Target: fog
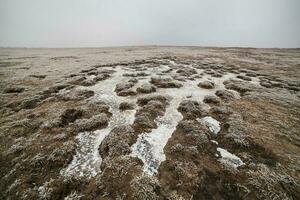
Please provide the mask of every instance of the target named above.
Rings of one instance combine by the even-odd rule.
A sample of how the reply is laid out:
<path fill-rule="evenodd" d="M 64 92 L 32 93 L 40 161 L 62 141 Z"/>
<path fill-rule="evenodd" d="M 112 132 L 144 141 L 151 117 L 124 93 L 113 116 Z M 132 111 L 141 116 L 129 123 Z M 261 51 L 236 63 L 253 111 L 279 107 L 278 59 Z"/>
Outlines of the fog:
<path fill-rule="evenodd" d="M 164 0 L 25 0 L 0 0 L 0 47 L 91 47 L 137 45 L 180 45 L 203 46 L 282 47 L 300 47 L 300 0 L 294 0 Z"/>

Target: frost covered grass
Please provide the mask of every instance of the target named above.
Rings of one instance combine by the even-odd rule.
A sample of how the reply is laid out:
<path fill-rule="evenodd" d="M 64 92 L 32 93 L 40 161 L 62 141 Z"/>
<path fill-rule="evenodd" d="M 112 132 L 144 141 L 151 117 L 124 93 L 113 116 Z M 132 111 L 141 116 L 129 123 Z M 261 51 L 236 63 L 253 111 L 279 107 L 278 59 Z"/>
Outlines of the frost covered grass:
<path fill-rule="evenodd" d="M 203 99 L 206 94 L 205 92 L 201 91 L 197 85 L 198 81 L 188 81 L 180 88 L 173 88 L 159 89 L 157 93 L 168 96 L 171 98 L 170 104 L 167 108 L 164 116 L 157 119 L 158 128 L 154 129 L 149 133 L 144 133 L 139 135 L 137 141 L 132 147 L 132 152 L 131 156 L 137 157 L 143 161 L 144 165 L 143 170 L 145 174 L 152 175 L 156 174 L 161 162 L 165 161 L 165 155 L 163 150 L 168 140 L 172 135 L 175 130 L 177 125 L 182 118 L 181 114 L 177 109 L 181 101 L 188 98 L 195 99 Z"/>
<path fill-rule="evenodd" d="M 177 107 L 181 101 L 178 99 L 173 99 L 167 109 L 165 115 L 157 119 L 158 129 L 153 129 L 150 133 L 146 133 L 140 134 L 139 138 L 138 138 L 136 143 L 132 147 L 132 152 L 131 156 L 137 157 L 143 161 L 144 165 L 143 170 L 146 174 L 151 175 L 157 173 L 158 168 L 161 162 L 165 161 L 165 155 L 163 151 L 164 147 L 174 131 L 175 131 L 177 124 L 182 118 L 181 114 L 177 111 Z"/>
<path fill-rule="evenodd" d="M 90 132 L 80 132 L 76 138 L 77 142 L 77 147 L 76 154 L 68 167 L 60 172 L 67 177 L 71 175 L 92 177 L 100 172 L 101 158 L 98 149 L 104 139 L 114 127 L 126 124 L 132 124 L 134 121 L 135 110 L 119 111 L 119 104 L 123 102 L 136 103 L 136 96 L 118 96 L 115 91 L 116 85 L 123 83 L 127 83 L 129 80 L 136 79 L 137 83 L 134 83 L 131 89 L 135 91 L 139 87 L 144 84 L 149 84 L 152 76 L 172 80 L 180 75 L 176 71 L 177 64 L 171 60 L 169 65 L 162 65 L 146 67 L 141 67 L 135 68 L 130 66 L 124 67 L 118 66 L 114 68 L 103 68 L 103 70 L 114 70 L 111 77 L 95 85 L 87 88 L 94 91 L 95 95 L 92 100 L 102 101 L 109 105 L 112 116 L 108 125 L 106 128 Z M 235 76 L 229 73 L 221 77 L 212 77 L 207 74 L 197 78 L 197 74 L 201 74 L 203 70 L 195 68 L 191 66 L 185 65 L 190 71 L 196 71 L 195 78 L 187 78 L 179 83 L 183 85 L 178 88 L 157 88 L 156 93 L 170 97 L 170 102 L 163 117 L 159 117 L 156 121 L 158 127 L 149 133 L 144 133 L 140 134 L 135 144 L 131 147 L 132 151 L 131 156 L 137 157 L 143 161 L 144 165 L 143 169 L 146 174 L 152 175 L 156 174 L 161 162 L 165 160 L 164 148 L 172 134 L 176 129 L 177 124 L 181 121 L 183 117 L 177 109 L 179 105 L 183 100 L 188 99 L 198 101 L 202 101 L 206 95 L 213 95 L 218 90 L 225 88 L 222 82 Z M 219 122 L 211 117 L 206 117 L 198 120 L 208 126 L 211 131 L 216 135 L 220 130 L 220 126 Z M 215 82 L 215 87 L 212 89 L 207 89 L 199 88 L 198 83 L 207 80 Z M 209 105 L 204 104 L 205 109 L 209 109 Z M 141 76 L 137 75 L 141 71 Z M 138 94 L 140 96 L 146 94 Z"/>
<path fill-rule="evenodd" d="M 210 90 L 204 89 L 199 88 L 197 84 L 202 80 L 204 80 L 207 78 L 202 78 L 197 80 L 186 80 L 181 88 L 164 88 L 157 91 L 160 94 L 168 96 L 171 98 L 170 104 L 167 108 L 164 116 L 158 118 L 157 123 L 158 127 L 154 129 L 149 133 L 144 133 L 139 135 L 137 141 L 132 147 L 132 151 L 131 156 L 137 157 L 143 161 L 144 165 L 143 170 L 145 174 L 152 175 L 156 174 L 158 169 L 160 165 L 165 159 L 164 148 L 172 134 L 176 129 L 177 124 L 182 120 L 182 115 L 177 109 L 179 105 L 183 100 L 188 99 L 199 101 L 202 101 L 206 95 L 210 94 L 214 94 L 216 90 L 224 88 L 223 81 L 226 79 L 222 78 L 213 78 L 218 79 L 218 83 L 215 88 Z M 220 126 L 219 122 L 211 117 L 207 117 L 202 120 L 209 128 L 213 133 L 217 134 L 220 130 Z M 209 105 L 205 105 L 207 109 L 209 109 Z M 228 77 L 232 77 L 229 74 Z"/>
<path fill-rule="evenodd" d="M 62 170 L 61 173 L 65 176 L 81 176 L 92 177 L 96 175 L 100 172 L 100 168 L 102 159 L 99 153 L 98 148 L 103 140 L 110 132 L 115 126 L 125 124 L 132 124 L 134 120 L 135 110 L 119 111 L 119 104 L 125 100 L 129 98 L 117 96 L 114 90 L 116 85 L 121 81 L 123 77 L 122 75 L 124 71 L 118 66 L 115 73 L 111 78 L 100 83 L 92 87 L 89 88 L 96 92 L 95 100 L 100 100 L 104 102 L 111 107 L 109 111 L 113 114 L 108 125 L 106 128 L 97 130 L 92 132 L 85 132 L 79 133 L 76 137 L 77 143 L 77 147 L 76 154 L 71 162 L 67 168 Z"/>
<path fill-rule="evenodd" d="M 50 180 L 46 182 L 41 186 L 37 188 L 37 190 L 41 199 L 50 199 L 51 194 L 53 191 L 53 190 L 50 186 L 50 184 L 54 181 L 55 181 L 54 179 L 50 179 Z"/>

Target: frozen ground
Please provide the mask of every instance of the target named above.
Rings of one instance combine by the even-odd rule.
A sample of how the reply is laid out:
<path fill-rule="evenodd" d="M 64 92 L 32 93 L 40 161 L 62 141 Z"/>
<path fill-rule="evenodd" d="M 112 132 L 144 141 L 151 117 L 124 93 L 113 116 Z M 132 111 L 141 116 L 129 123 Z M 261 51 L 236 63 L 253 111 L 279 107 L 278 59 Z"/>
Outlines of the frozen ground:
<path fill-rule="evenodd" d="M 197 77 L 192 80 L 185 80 L 182 87 L 178 88 L 159 88 L 154 94 L 164 95 L 171 99 L 164 115 L 155 119 L 158 126 L 149 133 L 141 133 L 138 138 L 136 143 L 132 145 L 132 152 L 130 156 L 137 157 L 143 161 L 144 165 L 143 170 L 146 174 L 151 175 L 156 174 L 160 164 L 165 160 L 164 148 L 168 140 L 172 135 L 182 117 L 181 113 L 177 109 L 180 103 L 184 100 L 193 100 L 201 102 L 208 95 L 212 95 L 218 90 L 225 89 L 223 82 L 237 76 L 231 73 L 228 73 L 222 77 L 211 77 L 209 74 L 202 77 Z M 136 69 L 130 66 L 124 67 L 116 66 L 113 70 L 115 71 L 110 78 L 88 88 L 95 92 L 94 100 L 99 100 L 104 102 L 110 106 L 110 111 L 112 114 L 109 124 L 106 128 L 100 129 L 93 132 L 87 132 L 79 133 L 76 139 L 78 140 L 76 154 L 69 166 L 63 170 L 62 174 L 74 176 L 85 176 L 92 177 L 101 172 L 100 168 L 102 159 L 99 154 L 98 149 L 104 139 L 114 127 L 126 124 L 133 124 L 134 118 L 135 110 L 119 111 L 119 104 L 123 102 L 135 103 L 135 98 L 118 96 L 115 91 L 116 84 L 125 83 L 133 78 L 125 74 L 136 74 Z M 150 84 L 151 77 L 166 78 L 171 78 L 177 75 L 176 70 L 165 73 L 171 69 L 177 69 L 182 67 L 171 60 L 166 60 L 168 64 L 154 66 L 141 68 L 146 75 L 138 78 L 142 80 L 137 79 L 138 83 L 134 84 L 136 89 L 146 83 Z M 220 131 L 220 125 L 218 121 L 209 116 L 198 120 L 209 127 L 210 131 L 216 134 Z M 204 81 L 212 81 L 216 84 L 213 89 L 199 88 L 198 83 Z M 190 65 L 184 65 L 183 67 L 196 70 L 198 75 L 204 72 Z M 111 70 L 111 68 L 104 68 L 101 70 Z M 231 90 L 237 96 L 239 95 L 235 91 Z M 205 105 L 207 110 L 209 109 L 209 105 Z"/>
<path fill-rule="evenodd" d="M 81 49 L 0 49 L 1 105 L 0 132 L 1 168 L 0 199 L 214 199 L 300 199 L 299 170 L 300 78 L 300 52 L 296 49 L 264 49 L 165 47 L 125 47 L 123 48 Z"/>
<path fill-rule="evenodd" d="M 135 100 L 128 98 L 120 97 L 114 92 L 116 84 L 120 83 L 126 80 L 122 76 L 125 71 L 120 67 L 113 69 L 116 71 L 111 78 L 89 88 L 95 92 L 95 101 L 98 100 L 105 102 L 109 106 L 110 110 L 108 111 L 112 113 L 112 117 L 107 127 L 91 132 L 83 132 L 79 133 L 76 137 L 77 141 L 77 147 L 76 154 L 71 162 L 67 168 L 62 170 L 62 174 L 66 176 L 84 176 L 91 177 L 95 176 L 100 172 L 101 158 L 98 149 L 105 136 L 107 136 L 113 128 L 120 125 L 129 124 L 133 124 L 134 118 L 135 110 L 131 110 L 119 111 L 119 105 L 122 101 L 127 100 L 132 103 Z"/>

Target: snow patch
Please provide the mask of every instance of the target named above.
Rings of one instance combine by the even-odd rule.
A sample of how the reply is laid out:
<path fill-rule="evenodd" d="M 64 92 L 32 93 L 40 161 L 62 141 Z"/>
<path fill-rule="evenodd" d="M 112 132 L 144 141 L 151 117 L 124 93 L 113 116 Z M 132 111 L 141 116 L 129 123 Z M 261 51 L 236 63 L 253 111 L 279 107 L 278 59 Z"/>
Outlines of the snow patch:
<path fill-rule="evenodd" d="M 197 119 L 197 121 L 207 126 L 211 132 L 217 135 L 219 132 L 221 130 L 219 121 L 218 121 L 212 117 L 210 116 L 205 117 L 200 119 Z"/>
<path fill-rule="evenodd" d="M 134 120 L 136 110 L 119 111 L 119 104 L 124 101 L 134 102 L 134 100 L 127 97 L 123 97 L 117 96 L 114 91 L 116 84 L 122 82 L 124 78 L 122 75 L 123 71 L 121 67 L 117 67 L 114 75 L 109 79 L 103 81 L 96 85 L 88 88 L 95 92 L 96 96 L 96 100 L 100 100 L 104 102 L 111 107 L 109 111 L 113 114 L 108 125 L 106 128 L 97 130 L 92 132 L 83 132 L 78 134 L 75 139 L 77 140 L 77 146 L 76 153 L 71 163 L 64 169 L 60 172 L 64 176 L 77 176 L 82 177 L 84 176 L 90 178 L 96 176 L 100 172 L 101 172 L 100 168 L 102 159 L 99 153 L 98 149 L 104 139 L 110 132 L 114 127 L 119 125 L 126 124 L 132 124 Z"/>
<path fill-rule="evenodd" d="M 218 142 L 214 140 L 211 140 L 211 142 L 217 145 L 218 145 Z"/>
<path fill-rule="evenodd" d="M 182 116 L 177 110 L 178 104 L 179 106 L 180 100 L 178 99 L 173 99 L 170 104 L 167 108 L 164 116 L 157 119 L 157 123 L 158 127 L 157 129 L 153 129 L 150 133 L 146 133 L 140 134 L 138 138 L 136 143 L 132 147 L 132 151 L 131 156 L 136 157 L 142 160 L 144 164 L 143 169 L 144 173 L 149 174 L 147 175 L 152 175 L 156 174 L 161 162 L 163 162 L 166 158 L 163 150 L 168 140 L 172 134 L 175 130 L 178 123 L 182 118 Z"/>
<path fill-rule="evenodd" d="M 158 128 L 154 129 L 149 133 L 140 134 L 135 144 L 133 144 L 131 148 L 132 150 L 131 156 L 136 157 L 142 160 L 144 164 L 143 169 L 144 173 L 149 175 L 153 175 L 157 174 L 158 169 L 160 165 L 166 158 L 163 150 L 168 140 L 172 135 L 175 130 L 177 125 L 182 118 L 181 112 L 176 111 L 181 101 L 188 99 L 198 101 L 202 101 L 206 95 L 213 95 L 215 91 L 220 89 L 224 89 L 223 81 L 232 76 L 232 74 L 228 74 L 220 78 L 209 77 L 211 75 L 206 75 L 200 79 L 190 80 L 188 79 L 184 82 L 180 82 L 184 85 L 180 88 L 158 88 L 157 93 L 161 95 L 170 96 L 172 99 L 169 106 L 167 107 L 166 112 L 164 116 L 158 118 L 157 123 Z M 206 122 L 212 132 L 216 134 L 220 131 L 220 126 L 219 122 L 211 117 L 203 118 L 203 121 Z M 216 84 L 215 88 L 210 90 L 198 88 L 198 84 L 200 81 L 209 79 L 209 78 L 213 80 Z M 210 108 L 208 104 L 203 104 L 204 108 L 208 110 Z M 171 61 L 170 64 L 172 65 L 176 65 L 176 63 Z M 172 73 L 165 77 L 171 77 Z"/>
<path fill-rule="evenodd" d="M 76 138 L 77 144 L 76 154 L 69 166 L 61 171 L 61 174 L 65 176 L 81 176 L 92 177 L 96 175 L 100 172 L 100 167 L 102 160 L 98 150 L 103 140 L 111 131 L 114 127 L 124 124 L 133 124 L 136 110 L 119 111 L 119 107 L 120 103 L 125 101 L 131 103 L 136 103 L 136 96 L 131 96 L 125 97 L 117 96 L 114 90 L 118 83 L 126 82 L 133 77 L 122 76 L 126 73 L 138 71 L 134 67 L 128 66 L 126 67 L 118 66 L 113 68 L 104 66 L 103 70 L 109 70 L 113 69 L 115 71 L 110 78 L 104 80 L 93 86 L 87 87 L 82 86 L 82 88 L 87 88 L 94 91 L 96 95 L 90 100 L 103 101 L 109 106 L 112 116 L 107 127 L 96 131 L 79 133 Z M 220 89 L 224 89 L 224 81 L 234 75 L 229 73 L 221 77 L 212 77 L 206 74 L 199 78 L 193 80 L 187 79 L 181 82 L 184 86 L 180 88 L 158 88 L 156 93 L 161 95 L 170 96 L 171 98 L 170 104 L 166 109 L 165 115 L 156 120 L 158 127 L 149 133 L 140 134 L 135 145 L 133 143 L 131 155 L 140 158 L 144 163 L 144 172 L 151 175 L 157 173 L 160 163 L 166 159 L 163 150 L 168 140 L 172 135 L 175 130 L 178 123 L 182 118 L 182 114 L 176 110 L 183 99 L 189 99 L 198 101 L 202 101 L 206 95 L 214 95 L 215 91 Z M 165 65 L 149 66 L 141 70 L 149 76 L 139 77 L 135 77 L 139 80 L 132 89 L 134 90 L 143 84 L 149 82 L 152 76 L 162 75 L 170 77 L 178 75 L 175 70 L 171 71 L 169 70 L 178 64 L 171 60 L 169 66 Z M 204 121 L 209 126 L 210 130 L 216 134 L 220 131 L 219 122 L 211 118 L 205 118 Z M 216 83 L 215 88 L 209 90 L 198 88 L 198 82 L 210 79 Z M 210 109 L 209 105 L 204 104 L 205 109 Z M 204 70 L 196 69 L 198 74 Z M 137 94 L 141 97 L 147 94 Z"/>
<path fill-rule="evenodd" d="M 238 167 L 245 164 L 243 162 L 240 158 L 233 154 L 229 152 L 225 149 L 221 148 L 217 148 L 217 150 L 220 154 L 221 155 L 220 162 L 224 164 L 225 165 L 230 166 L 236 169 Z"/>

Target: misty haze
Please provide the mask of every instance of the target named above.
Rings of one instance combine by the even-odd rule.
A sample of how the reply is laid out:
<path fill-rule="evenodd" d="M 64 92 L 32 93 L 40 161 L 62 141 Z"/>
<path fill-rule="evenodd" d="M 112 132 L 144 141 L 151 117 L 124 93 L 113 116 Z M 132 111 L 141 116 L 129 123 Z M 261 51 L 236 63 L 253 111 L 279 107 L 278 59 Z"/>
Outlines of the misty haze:
<path fill-rule="evenodd" d="M 0 0 L 0 200 L 193 200 L 276 199 L 293 200 L 300 199 L 300 75 L 300 0 L 140 0 Z"/>
<path fill-rule="evenodd" d="M 230 46 L 273 47 L 300 47 L 300 41 L 300 2 L 296 0 L 229 0 L 225 1 L 213 0 L 189 0 L 185 1 L 179 0 L 154 0 L 150 1 L 144 0 L 91 0 L 87 1 L 61 0 L 46 1 L 34 0 L 21 1 L 17 0 L 0 0 L 0 46 L 5 47 L 94 47 L 132 45 L 178 45 L 201 46 Z"/>

